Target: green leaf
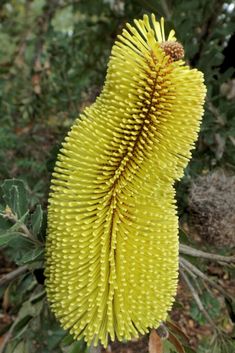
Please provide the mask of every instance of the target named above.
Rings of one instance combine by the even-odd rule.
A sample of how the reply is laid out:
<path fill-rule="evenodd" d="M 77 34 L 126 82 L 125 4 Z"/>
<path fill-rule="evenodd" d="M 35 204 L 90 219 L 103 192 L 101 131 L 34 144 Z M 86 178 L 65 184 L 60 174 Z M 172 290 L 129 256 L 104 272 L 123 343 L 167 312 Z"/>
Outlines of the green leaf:
<path fill-rule="evenodd" d="M 26 223 L 27 218 L 28 214 L 28 210 L 24 215 L 13 224 L 9 229 L 9 231 L 18 231 L 22 226 L 22 224 Z"/>
<path fill-rule="evenodd" d="M 167 340 L 165 340 L 163 341 L 164 349 L 164 353 L 177 353 L 177 351 L 176 351 L 174 346 Z"/>
<path fill-rule="evenodd" d="M 36 237 L 38 235 L 41 229 L 42 224 L 43 220 L 43 212 L 40 204 L 38 204 L 34 212 L 31 217 L 32 227 L 33 233 Z"/>
<path fill-rule="evenodd" d="M 169 335 L 168 339 L 175 348 L 175 350 L 179 353 L 185 353 L 185 350 L 182 344 L 177 337 L 170 332 Z"/>
<path fill-rule="evenodd" d="M 58 11 L 57 10 L 56 14 L 53 19 L 52 24 L 54 28 L 55 31 L 68 32 L 72 31 L 75 18 L 74 17 L 73 7 L 72 6 L 68 6 Z"/>
<path fill-rule="evenodd" d="M 22 180 L 12 179 L 7 179 L 2 183 L 1 187 L 2 191 L 2 196 L 7 206 L 9 206 L 14 214 L 19 218 L 20 218 L 27 212 L 28 208 L 27 192 L 26 189 L 25 184 Z"/>
<path fill-rule="evenodd" d="M 37 293 L 30 298 L 30 300 L 33 304 L 37 303 L 37 302 L 42 300 L 46 295 L 46 294 L 45 290 L 41 290 L 43 291 Z"/>
<path fill-rule="evenodd" d="M 29 353 L 29 348 L 27 342 L 26 342 L 23 340 L 19 342 L 12 353 Z"/>
<path fill-rule="evenodd" d="M 44 249 L 41 247 L 39 246 L 26 252 L 23 255 L 20 260 L 21 263 L 24 264 L 32 262 L 41 260 L 43 257 Z"/>
<path fill-rule="evenodd" d="M 187 346 L 184 346 L 185 352 L 188 353 L 195 353 L 197 352 L 193 349 Z"/>
<path fill-rule="evenodd" d="M 176 334 L 183 340 L 188 343 L 189 343 L 189 338 L 187 336 L 175 322 L 168 320 L 166 323 L 168 328 L 169 328 L 171 332 Z"/>
<path fill-rule="evenodd" d="M 84 340 L 79 340 L 81 341 L 76 342 L 72 345 L 71 350 L 70 349 L 69 353 L 82 353 L 86 352 L 86 342 L 85 344 Z"/>
<path fill-rule="evenodd" d="M 22 318 L 16 321 L 15 326 L 14 324 L 13 334 L 15 339 L 18 338 L 20 338 L 27 329 L 28 327 L 29 321 L 31 320 L 32 316 L 28 314 L 29 315 L 26 315 Z"/>
<path fill-rule="evenodd" d="M 9 232 L 5 232 L 1 234 L 0 235 L 0 248 L 1 246 L 5 246 L 7 245 L 11 242 L 13 241 L 14 243 L 14 241 L 17 237 L 22 236 L 22 233 L 18 232 L 11 231 L 13 232 L 7 231 Z"/>
<path fill-rule="evenodd" d="M 1 29 L 0 36 L 1 49 L 0 58 L 0 62 L 1 64 L 5 62 L 6 61 L 10 61 L 11 59 L 11 57 L 16 49 L 16 41 L 14 40 L 12 40 L 12 38 L 8 33 L 4 33 L 3 29 L 2 31 Z"/>
<path fill-rule="evenodd" d="M 67 334 L 69 335 L 66 335 L 62 342 L 62 344 L 66 346 L 67 345 L 71 345 L 74 341 L 74 339 L 72 335 L 71 334 Z"/>
<path fill-rule="evenodd" d="M 39 315 L 43 307 L 43 300 L 40 301 L 33 305 L 30 301 L 24 302 L 19 312 L 18 316 L 14 322 L 11 328 L 12 335 L 16 338 L 19 338 L 25 331 L 31 319 Z"/>
<path fill-rule="evenodd" d="M 38 249 L 35 253 L 36 245 L 30 239 L 24 236 L 19 236 L 21 234 L 19 233 L 18 232 L 18 236 L 11 237 L 10 238 L 7 244 L 7 248 L 5 250 L 6 254 L 17 264 L 20 265 L 34 260 L 33 259 L 39 258 L 39 254 Z M 41 249 L 40 245 L 39 248 Z"/>
<path fill-rule="evenodd" d="M 204 291 L 200 297 L 203 304 L 206 308 L 209 314 L 212 318 L 218 318 L 220 314 L 220 311 L 221 305 L 218 299 L 213 296 L 210 292 Z M 196 303 L 192 302 L 190 309 L 190 313 L 193 319 L 199 323 L 203 325 L 207 322 L 206 318 L 204 315 L 199 309 Z"/>
<path fill-rule="evenodd" d="M 47 343 L 47 347 L 50 352 L 58 346 L 59 344 L 63 339 L 66 334 L 66 332 L 60 329 L 56 330 L 54 330 L 49 334 Z"/>
<path fill-rule="evenodd" d="M 4 207 L 1 203 L 0 206 L 0 231 L 5 230 L 6 230 L 12 225 L 10 221 L 4 217 L 5 209 L 5 205 Z"/>

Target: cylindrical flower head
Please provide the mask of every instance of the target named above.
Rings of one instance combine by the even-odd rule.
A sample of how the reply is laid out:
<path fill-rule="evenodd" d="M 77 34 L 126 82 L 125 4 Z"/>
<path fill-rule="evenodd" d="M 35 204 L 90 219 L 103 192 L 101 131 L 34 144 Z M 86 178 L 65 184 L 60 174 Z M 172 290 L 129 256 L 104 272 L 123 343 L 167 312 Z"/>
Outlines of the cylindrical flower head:
<path fill-rule="evenodd" d="M 165 39 L 163 18 L 159 24 L 153 14 L 150 20 L 146 15 L 142 20 L 134 21 L 135 26 L 127 25 L 113 46 L 105 84 L 102 93 L 91 107 L 87 108 L 75 122 L 58 156 L 52 180 L 48 214 L 48 232 L 46 248 L 46 284 L 48 297 L 53 311 L 65 329 L 69 329 L 76 339 L 83 337 L 88 343 L 100 341 L 105 347 L 109 339 L 129 339 L 156 327 L 165 320 L 174 300 L 177 286 L 178 268 L 178 229 L 173 184 L 175 180 L 181 177 L 191 155 L 190 151 L 197 136 L 206 92 L 202 73 L 189 67 L 181 60 L 184 54 L 183 47 L 177 42 L 172 30 Z"/>

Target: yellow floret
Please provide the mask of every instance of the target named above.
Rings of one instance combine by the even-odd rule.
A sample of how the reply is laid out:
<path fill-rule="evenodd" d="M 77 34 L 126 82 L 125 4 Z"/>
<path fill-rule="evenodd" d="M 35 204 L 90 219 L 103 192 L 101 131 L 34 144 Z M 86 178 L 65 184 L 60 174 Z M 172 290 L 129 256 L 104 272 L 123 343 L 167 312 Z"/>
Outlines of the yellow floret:
<path fill-rule="evenodd" d="M 83 336 L 88 343 L 101 341 L 105 347 L 110 339 L 129 339 L 156 327 L 165 320 L 174 300 L 177 286 L 178 270 L 178 223 L 174 198 L 175 192 L 173 186 L 175 180 L 181 177 L 191 155 L 191 150 L 198 133 L 205 94 L 202 73 L 187 66 L 180 58 L 183 54 L 182 46 L 178 46 L 173 31 L 165 38 L 164 21 L 158 22 L 152 14 L 152 24 L 147 16 L 135 22 L 135 26 L 127 25 L 113 46 L 105 84 L 102 92 L 93 105 L 85 110 L 72 127 L 59 154 L 52 180 L 48 214 L 48 232 L 46 248 L 46 284 L 48 297 L 52 309 L 64 328 L 69 330 L 77 339 Z"/>

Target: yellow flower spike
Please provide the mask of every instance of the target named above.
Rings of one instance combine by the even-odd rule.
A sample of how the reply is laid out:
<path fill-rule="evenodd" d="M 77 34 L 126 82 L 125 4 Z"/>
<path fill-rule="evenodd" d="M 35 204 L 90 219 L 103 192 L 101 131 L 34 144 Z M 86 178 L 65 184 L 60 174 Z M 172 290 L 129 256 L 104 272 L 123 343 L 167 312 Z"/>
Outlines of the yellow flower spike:
<path fill-rule="evenodd" d="M 154 15 L 149 18 L 146 14 L 142 20 L 134 20 L 135 26 L 128 25 L 113 46 L 105 84 L 102 93 L 91 107 L 85 109 L 70 131 L 59 154 L 53 175 L 48 212 L 48 233 L 46 247 L 46 282 L 47 294 L 53 311 L 65 329 L 69 329 L 76 339 L 83 337 L 88 343 L 100 341 L 106 347 L 109 339 L 130 339 L 148 331 L 165 320 L 174 300 L 177 286 L 178 270 L 178 228 L 173 185 L 175 180 L 181 177 L 191 155 L 190 151 L 197 136 L 206 92 L 202 73 L 187 66 L 182 60 L 184 54 L 183 47 L 177 42 L 172 29 L 165 42 L 164 21 L 157 22 Z"/>

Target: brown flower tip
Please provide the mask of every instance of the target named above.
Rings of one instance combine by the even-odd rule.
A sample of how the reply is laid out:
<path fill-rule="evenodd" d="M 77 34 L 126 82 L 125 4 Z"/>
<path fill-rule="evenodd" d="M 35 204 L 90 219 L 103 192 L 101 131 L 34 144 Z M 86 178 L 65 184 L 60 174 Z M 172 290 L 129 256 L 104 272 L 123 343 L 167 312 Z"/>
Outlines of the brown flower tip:
<path fill-rule="evenodd" d="M 178 42 L 174 41 L 165 41 L 167 42 L 162 42 L 160 46 L 164 50 L 165 54 L 170 56 L 170 61 L 176 61 L 182 59 L 184 56 L 184 49 L 182 45 Z"/>

